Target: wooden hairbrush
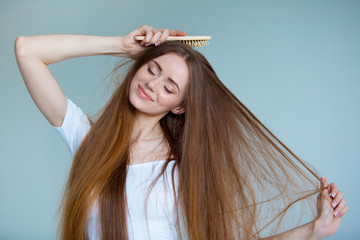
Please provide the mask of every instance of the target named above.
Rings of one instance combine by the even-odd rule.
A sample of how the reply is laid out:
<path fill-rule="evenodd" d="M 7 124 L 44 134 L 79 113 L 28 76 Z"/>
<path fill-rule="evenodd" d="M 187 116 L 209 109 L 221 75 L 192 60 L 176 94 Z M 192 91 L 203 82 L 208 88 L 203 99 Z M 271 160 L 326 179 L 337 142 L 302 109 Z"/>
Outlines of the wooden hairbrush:
<path fill-rule="evenodd" d="M 209 41 L 207 41 L 211 39 L 211 36 L 168 36 L 167 40 L 165 41 L 178 41 L 187 45 L 193 48 L 205 46 L 209 45 Z M 135 36 L 135 40 L 140 41 L 144 40 L 145 38 L 145 36 Z"/>

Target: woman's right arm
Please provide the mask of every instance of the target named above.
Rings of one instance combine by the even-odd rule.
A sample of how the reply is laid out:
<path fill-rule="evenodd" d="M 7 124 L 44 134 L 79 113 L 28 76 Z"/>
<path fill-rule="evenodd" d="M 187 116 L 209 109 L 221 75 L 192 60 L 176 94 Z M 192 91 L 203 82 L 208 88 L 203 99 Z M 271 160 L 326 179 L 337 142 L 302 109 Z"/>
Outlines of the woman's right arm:
<path fill-rule="evenodd" d="M 56 127 L 60 127 L 66 114 L 67 104 L 66 97 L 59 85 L 49 70 L 48 65 L 54 63 L 71 58 L 77 57 L 99 55 L 109 55 L 121 57 L 133 57 L 147 45 L 164 42 L 168 35 L 185 35 L 180 31 L 170 31 L 166 29 L 155 29 L 147 25 L 143 25 L 124 36 L 107 37 L 99 36 L 71 35 L 44 35 L 24 37 L 18 37 L 15 42 L 15 52 L 18 65 L 22 76 L 30 95 L 41 112 L 52 125 Z M 134 40 L 134 35 L 143 35 L 147 38 L 140 44 Z"/>
<path fill-rule="evenodd" d="M 15 53 L 19 68 L 27 88 L 33 100 L 41 112 L 51 124 L 56 127 L 61 126 L 63 120 L 66 112 L 67 102 L 65 95 L 57 82 L 49 70 L 48 65 L 54 63 L 67 59 L 75 57 L 87 56 L 103 54 L 113 53 L 121 37 L 102 37 L 92 36 L 70 35 L 39 35 L 41 36 L 17 37 L 15 44 Z"/>

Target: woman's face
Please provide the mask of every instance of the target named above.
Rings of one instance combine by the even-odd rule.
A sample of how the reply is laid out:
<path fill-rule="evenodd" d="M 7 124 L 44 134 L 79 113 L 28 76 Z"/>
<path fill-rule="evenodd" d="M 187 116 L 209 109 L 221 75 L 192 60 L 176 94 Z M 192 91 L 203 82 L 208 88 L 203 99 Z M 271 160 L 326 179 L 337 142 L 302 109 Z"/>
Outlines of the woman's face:
<path fill-rule="evenodd" d="M 165 115 L 170 111 L 176 114 L 180 114 L 184 112 L 184 109 L 182 105 L 186 89 L 189 79 L 189 69 L 184 59 L 176 54 L 172 53 L 169 53 L 153 59 L 139 68 L 132 81 L 130 87 L 129 98 L 132 105 L 140 112 L 153 116 L 159 116 L 161 117 Z"/>

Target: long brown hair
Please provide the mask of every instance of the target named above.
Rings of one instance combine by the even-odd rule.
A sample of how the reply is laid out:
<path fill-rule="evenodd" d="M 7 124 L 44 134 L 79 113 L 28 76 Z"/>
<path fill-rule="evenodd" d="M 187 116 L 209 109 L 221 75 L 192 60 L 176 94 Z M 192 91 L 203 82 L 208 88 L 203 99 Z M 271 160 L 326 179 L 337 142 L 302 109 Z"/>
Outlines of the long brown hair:
<path fill-rule="evenodd" d="M 296 214 L 289 210 L 303 203 L 312 211 L 312 196 L 319 192 L 319 177 L 308 165 L 294 154 L 259 121 L 222 83 L 209 63 L 202 54 L 180 43 L 168 43 L 145 50 L 137 57 L 123 81 L 115 91 L 80 146 L 75 156 L 65 191 L 62 210 L 61 239 L 87 239 L 86 225 L 92 205 L 97 199 L 100 213 L 101 240 L 128 239 L 126 215 L 126 177 L 129 160 L 130 137 L 132 132 L 135 110 L 129 102 L 129 85 L 137 70 L 152 59 L 167 53 L 175 53 L 185 59 L 191 73 L 184 101 L 185 113 L 181 115 L 176 115 L 170 112 L 159 121 L 169 146 L 168 158 L 163 167 L 162 175 L 170 160 L 176 161 L 172 172 L 178 171 L 179 187 L 175 192 L 176 206 L 178 210 L 178 237 L 195 240 L 206 239 L 254 239 L 267 235 L 272 236 L 287 227 L 285 219 L 290 214 Z M 118 71 L 122 67 L 117 67 L 114 71 Z"/>

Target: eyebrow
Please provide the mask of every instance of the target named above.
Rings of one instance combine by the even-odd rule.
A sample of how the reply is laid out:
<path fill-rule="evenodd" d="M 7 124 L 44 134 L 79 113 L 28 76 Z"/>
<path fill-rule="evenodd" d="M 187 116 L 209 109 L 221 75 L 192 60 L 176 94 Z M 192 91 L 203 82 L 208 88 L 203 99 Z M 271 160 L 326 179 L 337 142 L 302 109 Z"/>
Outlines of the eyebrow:
<path fill-rule="evenodd" d="M 178 89 L 180 93 L 180 89 L 178 85 L 172 78 L 168 78 L 168 80 L 172 83 L 178 88 Z M 162 69 L 160 65 L 157 61 L 153 60 L 151 61 L 154 62 L 156 66 L 157 66 L 160 71 L 161 73 L 162 71 Z"/>

